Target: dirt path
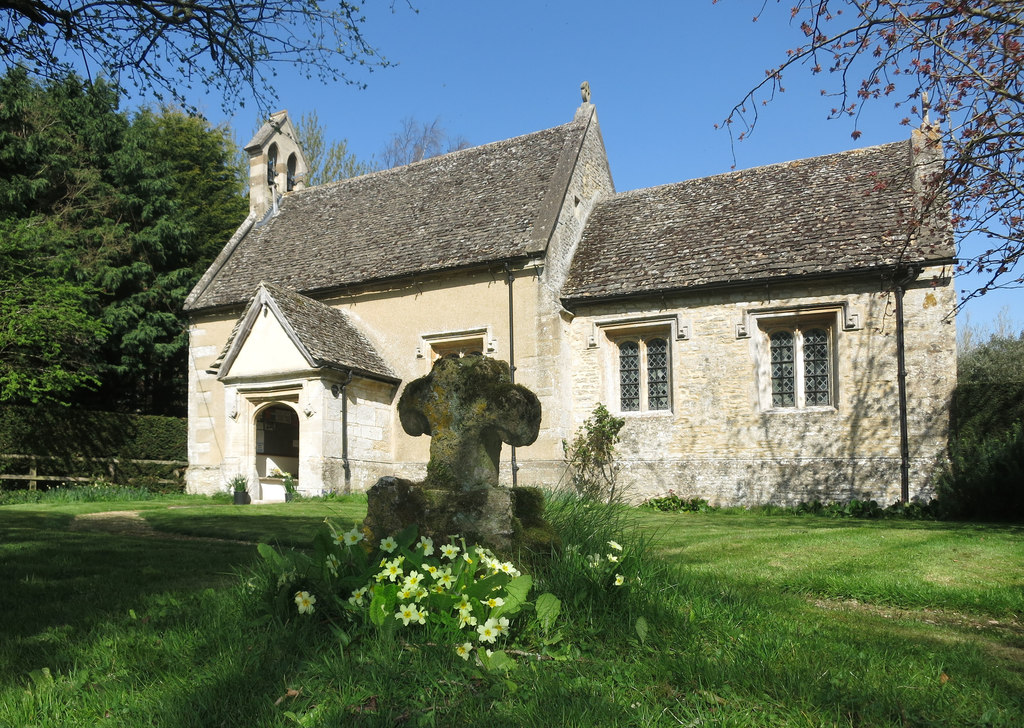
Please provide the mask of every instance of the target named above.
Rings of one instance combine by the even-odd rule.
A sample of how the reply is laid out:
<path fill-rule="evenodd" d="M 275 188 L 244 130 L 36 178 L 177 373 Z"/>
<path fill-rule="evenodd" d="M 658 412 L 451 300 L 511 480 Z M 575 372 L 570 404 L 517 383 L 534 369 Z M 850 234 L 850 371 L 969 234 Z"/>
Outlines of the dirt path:
<path fill-rule="evenodd" d="M 70 524 L 70 530 L 77 531 L 96 531 L 122 535 L 134 536 L 168 540 L 199 541 L 253 545 L 253 542 L 169 533 L 156 530 L 140 515 L 140 511 L 110 511 L 77 515 Z"/>

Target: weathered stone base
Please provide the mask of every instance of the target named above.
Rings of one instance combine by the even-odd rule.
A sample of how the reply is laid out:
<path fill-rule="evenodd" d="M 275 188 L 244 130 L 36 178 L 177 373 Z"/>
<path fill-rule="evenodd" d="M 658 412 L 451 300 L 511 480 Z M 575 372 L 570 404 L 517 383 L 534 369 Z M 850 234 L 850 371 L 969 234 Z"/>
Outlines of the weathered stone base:
<path fill-rule="evenodd" d="M 534 550 L 549 549 L 557 538 L 543 517 L 544 499 L 539 489 L 493 487 L 462 491 L 427 488 L 423 484 L 388 476 L 380 479 L 367 493 L 368 505 L 364 528 L 371 542 L 376 543 L 385 536 L 396 534 L 411 525 L 417 525 L 421 534 L 443 543 L 452 535 L 463 536 L 468 543 L 483 544 L 500 553 L 508 553 L 519 546 Z"/>

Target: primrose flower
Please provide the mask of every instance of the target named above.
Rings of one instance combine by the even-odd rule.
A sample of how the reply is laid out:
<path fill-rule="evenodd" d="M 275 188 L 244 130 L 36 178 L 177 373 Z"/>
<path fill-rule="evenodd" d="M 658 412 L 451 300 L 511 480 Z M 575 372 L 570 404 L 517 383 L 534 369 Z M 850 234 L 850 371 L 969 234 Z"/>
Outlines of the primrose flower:
<path fill-rule="evenodd" d="M 588 556 L 589 565 L 593 568 L 597 567 L 601 562 L 602 558 L 600 554 L 595 553 Z"/>
<path fill-rule="evenodd" d="M 333 576 L 337 576 L 338 572 L 338 568 L 340 564 L 339 559 L 333 554 L 329 554 L 325 561 L 327 567 Z"/>
<path fill-rule="evenodd" d="M 468 660 L 473 645 L 469 642 L 465 642 L 460 645 L 457 645 L 455 649 L 458 656 L 465 660 Z"/>
<path fill-rule="evenodd" d="M 390 536 L 388 536 L 380 542 L 379 546 L 381 550 L 391 554 L 398 546 L 396 541 Z"/>
<path fill-rule="evenodd" d="M 612 563 L 616 563 L 619 561 L 619 557 L 616 555 L 610 553 L 606 555 L 607 560 Z"/>
<path fill-rule="evenodd" d="M 470 609 L 470 603 L 468 595 L 462 594 L 458 603 L 455 605 L 457 609 L 461 611 Z"/>
<path fill-rule="evenodd" d="M 503 598 L 499 597 L 492 597 L 486 600 L 487 606 L 494 608 L 502 606 L 504 602 Z"/>
<path fill-rule="evenodd" d="M 623 585 L 624 581 L 624 576 L 620 574 L 616 574 L 615 579 L 615 586 L 619 586 Z"/>
<path fill-rule="evenodd" d="M 498 619 L 494 627 L 498 634 L 502 635 L 506 634 L 509 627 L 509 619 L 503 616 Z"/>
<path fill-rule="evenodd" d="M 384 573 L 385 573 L 390 581 L 395 582 L 397 578 L 403 576 L 403 571 L 400 565 L 400 560 L 396 558 L 385 565 Z"/>
<path fill-rule="evenodd" d="M 418 587 L 420 583 L 423 579 L 423 575 L 418 572 L 414 570 L 407 575 L 404 580 L 404 584 L 409 587 Z"/>
<path fill-rule="evenodd" d="M 408 625 L 410 621 L 416 621 L 419 617 L 419 612 L 414 603 L 408 603 L 410 604 L 401 605 L 399 611 L 395 614 L 395 618 L 403 621 L 403 625 Z"/>
<path fill-rule="evenodd" d="M 296 593 L 294 599 L 298 609 L 299 614 L 312 614 L 314 610 L 314 605 L 317 598 L 306 591 L 301 591 Z"/>
<path fill-rule="evenodd" d="M 430 564 L 424 566 L 425 571 L 433 578 L 436 579 L 440 571 L 438 566 Z"/>
<path fill-rule="evenodd" d="M 421 536 L 421 537 L 415 548 L 422 548 L 424 556 L 429 556 L 433 554 L 434 548 L 432 539 L 426 536 Z"/>
<path fill-rule="evenodd" d="M 471 627 L 476 626 L 478 622 L 477 618 L 468 610 L 459 610 L 459 628 L 462 629 L 468 626 Z"/>
<path fill-rule="evenodd" d="M 332 534 L 333 540 L 335 545 L 340 546 L 344 545 L 344 534 L 340 534 L 336 532 L 332 530 Z"/>
<path fill-rule="evenodd" d="M 435 576 L 437 585 L 444 589 L 450 589 L 454 586 L 455 582 L 454 576 L 452 574 L 451 569 L 446 569 Z"/>
<path fill-rule="evenodd" d="M 397 598 L 404 600 L 411 600 L 416 598 L 417 590 L 413 587 L 406 585 L 397 593 Z"/>
<path fill-rule="evenodd" d="M 479 641 L 483 642 L 494 643 L 499 633 L 497 629 L 497 621 L 493 619 L 489 619 L 482 625 L 477 627 L 478 637 Z"/>
<path fill-rule="evenodd" d="M 500 570 L 504 573 L 514 577 L 521 575 L 511 562 L 502 562 L 500 565 Z"/>
<path fill-rule="evenodd" d="M 440 547 L 440 551 L 442 556 L 452 561 L 458 554 L 461 548 L 453 544 L 446 544 Z"/>
<path fill-rule="evenodd" d="M 349 598 L 348 601 L 353 605 L 359 607 L 364 606 L 367 587 L 362 587 L 355 590 Z"/>
<path fill-rule="evenodd" d="M 622 546 L 614 540 L 610 540 L 609 542 L 608 540 L 608 545 L 613 549 L 617 551 L 622 551 Z"/>
<path fill-rule="evenodd" d="M 463 554 L 463 558 L 466 563 L 471 564 L 473 563 L 473 560 L 468 551 L 464 553 Z"/>
<path fill-rule="evenodd" d="M 350 531 L 346 532 L 343 536 L 344 543 L 349 546 L 353 546 L 355 545 L 364 539 L 364 535 L 357 527 L 353 527 Z"/>

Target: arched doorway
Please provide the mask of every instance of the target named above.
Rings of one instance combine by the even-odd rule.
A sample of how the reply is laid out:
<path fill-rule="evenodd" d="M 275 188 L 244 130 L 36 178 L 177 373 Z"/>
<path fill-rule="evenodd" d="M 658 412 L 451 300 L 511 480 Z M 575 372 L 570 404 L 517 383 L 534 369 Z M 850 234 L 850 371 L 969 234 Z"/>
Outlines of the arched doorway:
<path fill-rule="evenodd" d="M 282 404 L 272 404 L 256 412 L 255 420 L 256 470 L 262 484 L 279 482 L 285 473 L 289 473 L 298 481 L 300 428 L 298 414 L 289 406 Z"/>

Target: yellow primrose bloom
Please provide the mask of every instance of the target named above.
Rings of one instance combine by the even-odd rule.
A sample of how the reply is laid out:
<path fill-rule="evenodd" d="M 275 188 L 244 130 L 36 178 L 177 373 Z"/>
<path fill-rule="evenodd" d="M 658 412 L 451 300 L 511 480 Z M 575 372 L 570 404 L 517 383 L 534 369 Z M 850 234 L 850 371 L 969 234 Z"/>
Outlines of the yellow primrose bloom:
<path fill-rule="evenodd" d="M 468 626 L 472 627 L 477 625 L 478 621 L 472 613 L 468 611 L 464 612 L 460 610 L 459 619 L 459 628 L 461 629 Z"/>
<path fill-rule="evenodd" d="M 493 608 L 501 606 L 505 603 L 502 597 L 490 597 L 486 602 L 487 606 Z"/>
<path fill-rule="evenodd" d="M 314 605 L 317 598 L 306 591 L 301 591 L 296 593 L 294 599 L 298 609 L 299 614 L 312 614 L 314 610 Z"/>
<path fill-rule="evenodd" d="M 415 588 L 406 585 L 399 591 L 397 595 L 399 599 L 408 600 L 416 598 L 416 592 Z"/>
<path fill-rule="evenodd" d="M 403 575 L 403 571 L 401 568 L 397 559 L 387 563 L 385 567 L 385 572 L 390 581 L 394 582 Z"/>
<path fill-rule="evenodd" d="M 357 527 L 352 527 L 354 528 L 344 534 L 343 535 L 344 543 L 349 546 L 353 546 L 363 540 L 364 536 Z"/>
<path fill-rule="evenodd" d="M 616 563 L 619 561 L 619 557 L 616 555 L 610 553 L 606 555 L 607 560 L 612 563 Z"/>
<path fill-rule="evenodd" d="M 608 545 L 612 548 L 617 551 L 622 551 L 622 546 L 614 540 L 609 540 Z"/>
<path fill-rule="evenodd" d="M 332 534 L 335 545 L 340 546 L 344 545 L 344 534 L 339 534 L 332 529 Z"/>
<path fill-rule="evenodd" d="M 624 576 L 620 574 L 616 574 L 615 579 L 615 586 L 619 586 L 623 585 L 624 581 Z"/>
<path fill-rule="evenodd" d="M 440 572 L 439 567 L 431 564 L 424 567 L 426 571 L 431 577 L 436 579 L 439 572 Z"/>
<path fill-rule="evenodd" d="M 329 554 L 326 559 L 326 563 L 327 567 L 332 574 L 332 575 L 337 576 L 338 570 L 340 563 L 337 557 L 333 554 Z"/>
<path fill-rule="evenodd" d="M 450 569 L 446 569 L 445 571 L 440 573 L 440 575 L 436 577 L 437 583 L 442 589 L 451 589 L 454 585 L 455 581 Z"/>
<path fill-rule="evenodd" d="M 440 547 L 440 551 L 442 556 L 452 561 L 458 554 L 461 548 L 453 544 L 446 544 Z"/>
<path fill-rule="evenodd" d="M 404 625 L 408 625 L 410 621 L 418 619 L 418 611 L 416 608 L 415 604 L 409 603 L 410 604 L 401 605 L 399 611 L 395 614 L 395 618 L 402 620 Z"/>
<path fill-rule="evenodd" d="M 468 595 L 462 594 L 459 601 L 456 606 L 457 609 L 461 610 L 470 608 L 470 604 Z"/>
<path fill-rule="evenodd" d="M 496 620 L 492 619 L 488 619 L 483 625 L 477 627 L 478 637 L 479 641 L 483 642 L 494 643 L 499 633 L 496 628 L 497 624 Z"/>
<path fill-rule="evenodd" d="M 466 563 L 470 564 L 474 563 L 472 558 L 468 552 L 463 553 L 463 558 Z"/>
<path fill-rule="evenodd" d="M 433 554 L 434 548 L 432 539 L 426 536 L 422 536 L 417 544 L 415 548 L 422 548 L 424 556 L 429 556 Z"/>
<path fill-rule="evenodd" d="M 499 635 L 503 635 L 507 633 L 509 626 L 509 619 L 503 616 L 498 619 L 495 625 L 495 628 Z"/>
<path fill-rule="evenodd" d="M 397 547 L 397 543 L 390 535 L 380 542 L 380 549 L 388 553 L 392 553 Z"/>
<path fill-rule="evenodd" d="M 409 573 L 405 578 L 404 582 L 406 586 L 413 587 L 418 587 L 424 576 L 418 572 L 414 570 Z"/>
<path fill-rule="evenodd" d="M 469 641 L 464 643 L 456 646 L 456 652 L 458 656 L 467 661 L 471 653 L 472 645 Z"/>
<path fill-rule="evenodd" d="M 362 607 L 365 602 L 365 596 L 367 591 L 367 587 L 362 587 L 355 590 L 349 598 L 348 601 L 355 606 Z"/>

